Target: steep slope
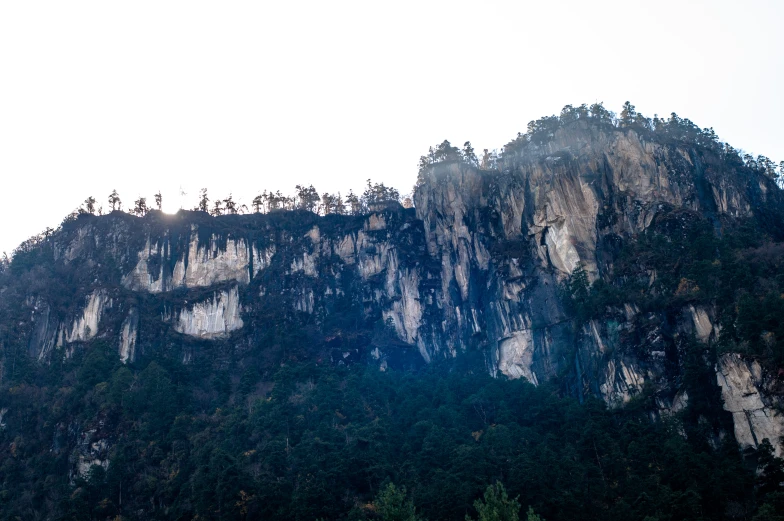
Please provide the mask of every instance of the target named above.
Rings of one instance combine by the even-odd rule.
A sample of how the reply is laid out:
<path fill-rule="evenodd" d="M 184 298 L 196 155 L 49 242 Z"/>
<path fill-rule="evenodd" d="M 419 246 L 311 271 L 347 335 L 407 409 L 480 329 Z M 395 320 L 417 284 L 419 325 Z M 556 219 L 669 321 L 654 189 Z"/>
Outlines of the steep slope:
<path fill-rule="evenodd" d="M 600 394 L 609 406 L 623 405 L 649 385 L 661 413 L 683 408 L 689 394 L 675 383 L 682 376 L 683 354 L 679 345 L 688 334 L 703 343 L 718 341 L 720 329 L 713 300 L 707 294 L 651 306 L 641 314 L 638 297 L 629 288 L 660 296 L 673 289 L 657 283 L 657 267 L 640 259 L 625 260 L 622 273 L 615 265 L 624 250 L 647 234 L 666 238 L 659 246 L 675 248 L 680 234 L 689 234 L 702 223 L 720 237 L 730 234 L 742 223 L 756 222 L 776 239 L 782 238 L 782 192 L 771 179 L 734 165 L 715 150 L 692 143 L 657 142 L 649 133 L 577 122 L 557 130 L 549 141 L 506 159 L 507 169 L 488 175 L 457 161 L 433 166 L 416 195 L 417 216 L 423 220 L 430 256 L 440 260 L 445 344 L 467 349 L 478 331 L 484 331 L 482 343 L 488 347 L 489 369 L 513 378 L 523 376 L 536 383 L 573 370 L 578 379 L 576 392 Z M 559 284 L 580 267 L 590 282 L 619 283 L 626 289 L 578 323 L 564 306 Z M 784 420 L 774 407 L 756 406 L 743 414 L 764 410 L 763 432 L 779 432 Z M 716 374 L 728 404 L 742 392 L 738 386 L 728 385 L 717 365 Z M 749 380 L 747 362 L 725 357 L 723 365 L 731 361 Z M 739 436 L 741 444 L 755 446 L 763 437 Z M 744 423 L 736 409 L 736 432 L 749 430 Z M 777 437 L 771 441 L 781 450 Z"/>
<path fill-rule="evenodd" d="M 27 363 L 56 369 L 95 344 L 109 346 L 124 364 L 145 366 L 152 360 L 219 371 L 252 365 L 262 371 L 303 363 L 406 369 L 437 363 L 484 371 L 497 378 L 524 379 L 535 385 L 554 383 L 566 397 L 601 399 L 609 408 L 628 406 L 642 410 L 653 419 L 676 415 L 700 431 L 715 446 L 732 430 L 741 447 L 758 448 L 766 438 L 781 455 L 784 414 L 782 303 L 784 256 L 779 242 L 784 234 L 784 195 L 775 182 L 714 142 L 579 119 L 559 126 L 544 138 L 532 136 L 521 146 L 508 145 L 496 168 L 483 170 L 469 161 L 447 160 L 426 166 L 415 194 L 415 209 L 405 209 L 394 201 L 365 215 L 320 217 L 305 211 L 211 217 L 201 212 L 151 213 L 141 218 L 117 212 L 104 216 L 82 215 L 65 223 L 59 231 L 21 249 L 3 275 L 0 326 L 3 380 L 14 383 Z M 75 425 L 71 474 L 85 477 L 93 464 L 108 468 L 117 435 L 98 414 L 92 428 Z M 756 322 L 748 317 L 764 301 L 770 313 Z"/>

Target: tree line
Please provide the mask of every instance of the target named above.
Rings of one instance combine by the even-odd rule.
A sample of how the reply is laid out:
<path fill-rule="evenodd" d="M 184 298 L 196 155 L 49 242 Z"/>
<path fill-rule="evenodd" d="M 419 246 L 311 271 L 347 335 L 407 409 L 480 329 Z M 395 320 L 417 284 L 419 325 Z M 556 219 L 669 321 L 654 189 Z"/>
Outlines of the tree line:
<path fill-rule="evenodd" d="M 361 194 L 357 194 L 350 190 L 344 197 L 340 192 L 333 194 L 325 192 L 320 195 L 317 189 L 312 185 L 296 185 L 294 194 L 286 195 L 278 191 L 265 190 L 253 198 L 249 206 L 235 199 L 231 193 L 225 198 L 211 199 L 207 188 L 202 188 L 199 193 L 199 198 L 192 210 L 204 212 L 214 217 L 226 215 L 241 215 L 255 213 L 271 213 L 281 211 L 306 210 L 322 216 L 331 215 L 342 215 L 357 216 L 381 210 L 390 204 L 398 203 L 407 208 L 413 208 L 413 203 L 411 195 L 401 195 L 399 191 L 382 183 L 376 183 L 368 179 L 366 186 Z M 110 212 L 123 211 L 141 218 L 153 210 L 162 211 L 163 197 L 159 190 L 153 197 L 154 203 L 149 204 L 146 197 L 140 196 L 134 200 L 130 206 L 125 206 L 118 191 L 114 189 L 108 196 L 106 209 L 92 196 L 88 196 L 77 209 L 66 216 L 58 228 L 47 227 L 44 231 L 30 237 L 15 248 L 10 256 L 4 251 L 0 257 L 0 273 L 6 270 L 16 253 L 26 253 L 35 249 L 59 230 L 65 224 L 75 220 L 81 215 L 103 215 Z"/>
<path fill-rule="evenodd" d="M 716 150 L 724 159 L 763 174 L 774 180 L 780 187 L 784 188 L 784 160 L 778 163 L 763 155 L 754 156 L 721 141 L 712 127 L 702 129 L 687 118 L 682 118 L 673 112 L 669 118 L 661 118 L 657 115 L 650 119 L 637 111 L 634 105 L 626 100 L 619 115 L 605 108 L 601 102 L 590 105 L 584 104 L 577 106 L 565 105 L 559 115 L 551 115 L 529 122 L 525 133 L 520 132 L 499 151 L 484 149 L 479 159 L 470 142 L 466 142 L 462 149 L 455 147 L 447 140 L 429 149 L 428 154 L 419 157 L 417 187 L 423 183 L 425 172 L 434 164 L 452 161 L 461 162 L 485 170 L 500 170 L 514 167 L 518 158 L 530 147 L 540 146 L 552 139 L 557 130 L 573 122 L 581 120 L 620 129 L 629 128 L 642 133 L 650 133 L 669 141 L 687 141 Z"/>
<path fill-rule="evenodd" d="M 410 196 L 402 196 L 398 190 L 383 183 L 374 183 L 369 178 L 362 194 L 355 194 L 351 189 L 345 197 L 339 192 L 333 195 L 327 192 L 321 193 L 312 185 L 296 185 L 294 194 L 288 196 L 280 191 L 265 190 L 253 198 L 249 206 L 235 199 L 231 193 L 227 197 L 212 199 L 206 187 L 199 190 L 199 200 L 192 210 L 204 212 L 214 216 L 260 213 L 269 213 L 279 211 L 305 210 L 321 215 L 360 215 L 381 209 L 391 203 L 398 203 L 407 208 L 413 207 L 413 202 Z M 159 192 L 154 195 L 155 206 L 150 206 L 145 197 L 139 196 L 126 211 L 131 214 L 142 217 L 154 209 L 162 210 L 162 194 Z M 74 217 L 83 214 L 104 215 L 103 206 L 96 206 L 97 200 L 90 195 L 72 215 Z M 113 190 L 107 199 L 109 211 L 123 211 L 123 203 L 117 190 Z"/>

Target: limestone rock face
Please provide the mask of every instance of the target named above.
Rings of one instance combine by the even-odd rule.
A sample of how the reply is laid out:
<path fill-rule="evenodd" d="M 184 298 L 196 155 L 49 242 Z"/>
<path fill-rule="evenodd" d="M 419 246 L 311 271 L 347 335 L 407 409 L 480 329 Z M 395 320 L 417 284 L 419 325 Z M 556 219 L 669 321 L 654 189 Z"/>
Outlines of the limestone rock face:
<path fill-rule="evenodd" d="M 558 351 L 559 339 L 563 334 L 564 311 L 558 304 L 557 285 L 579 265 L 583 266 L 592 282 L 612 270 L 612 259 L 603 246 L 618 237 L 631 237 L 648 229 L 657 215 L 679 207 L 713 215 L 747 216 L 753 212 L 744 187 L 733 185 L 715 172 L 693 173 L 702 167 L 691 151 L 646 141 L 634 132 L 605 131 L 578 124 L 559 129 L 547 145 L 529 147 L 525 156 L 506 158 L 504 173 L 488 174 L 461 163 L 441 163 L 431 168 L 415 195 L 417 217 L 423 221 L 429 255 L 440 263 L 445 342 L 464 350 L 470 344 L 475 328 L 484 331 L 495 358 L 491 363 L 492 370 L 509 367 L 499 346 L 534 325 L 531 370 L 537 380 L 548 379 L 564 365 Z M 637 389 L 645 377 L 620 359 L 603 373 L 631 379 L 622 385 Z M 690 309 L 697 337 L 704 342 L 717 334 L 703 308 Z M 629 400 L 619 395 L 608 402 Z"/>
<path fill-rule="evenodd" d="M 152 242 L 148 235 L 145 247 L 138 253 L 138 261 L 132 271 L 123 276 L 122 282 L 125 287 L 132 290 L 158 293 L 184 288 L 208 287 L 215 284 L 232 281 L 247 285 L 253 277 L 268 265 L 275 252 L 275 246 L 260 251 L 255 245 L 250 245 L 245 239 L 222 238 L 214 234 L 201 243 L 197 226 L 193 224 L 187 250 L 182 252 L 177 259 L 170 273 L 164 268 L 171 263 L 172 253 L 167 247 L 168 243 Z"/>
<path fill-rule="evenodd" d="M 107 308 L 112 307 L 112 299 L 108 297 L 106 293 L 100 290 L 97 290 L 89 295 L 86 305 L 81 315 L 74 320 L 70 328 L 66 328 L 64 337 L 66 342 L 70 343 L 80 341 L 86 341 L 92 338 L 97 334 L 101 317 Z"/>
<path fill-rule="evenodd" d="M 219 282 L 234 281 L 245 284 L 250 281 L 250 265 L 253 252 L 246 242 L 227 239 L 224 248 L 218 248 L 217 237 L 212 236 L 206 244 L 199 244 L 198 236 L 194 234 L 191 239 L 187 259 L 180 259 L 175 266 L 172 278 L 174 287 L 206 287 Z M 255 255 L 258 259 L 258 251 Z"/>
<path fill-rule="evenodd" d="M 59 328 L 59 322 L 54 319 L 50 306 L 41 302 L 37 302 L 34 306 L 31 319 L 34 325 L 32 333 L 30 338 L 28 350 L 31 356 L 40 361 L 46 359 L 55 347 L 57 340 Z"/>
<path fill-rule="evenodd" d="M 767 177 L 751 178 L 708 162 L 695 147 L 653 141 L 630 130 L 601 128 L 578 121 L 557 130 L 547 144 L 528 146 L 524 155 L 506 154 L 498 170 L 484 171 L 463 163 L 444 162 L 427 169 L 414 195 L 415 209 L 383 204 L 367 215 L 319 217 L 307 211 L 214 217 L 186 210 L 170 217 L 153 211 L 142 219 L 124 214 L 79 217 L 54 239 L 52 262 L 82 275 L 68 307 L 55 308 L 55 300 L 31 294 L 24 304 L 29 354 L 45 363 L 60 348 L 99 338 L 112 340 L 123 362 L 132 364 L 154 349 L 188 346 L 176 354 L 184 363 L 215 347 L 258 348 L 273 316 L 277 327 L 307 329 L 319 356 L 338 364 L 367 362 L 384 369 L 402 361 L 424 363 L 478 353 L 484 370 L 497 377 L 524 378 L 536 386 L 560 376 L 568 392 L 582 399 L 594 395 L 611 407 L 621 407 L 641 396 L 656 404 L 652 416 L 676 413 L 688 404 L 689 396 L 678 385 L 683 343 L 694 338 L 703 347 L 721 338 L 716 309 L 686 299 L 675 310 L 642 310 L 631 300 L 602 311 L 602 318 L 579 322 L 563 303 L 560 285 L 580 265 L 591 282 L 612 280 L 620 248 L 673 214 L 698 214 L 717 224 L 763 212 L 770 200 L 782 205 L 780 191 Z M 750 361 L 728 354 L 717 365 L 717 377 L 739 441 L 750 446 L 781 433 L 781 423 L 766 379 Z M 653 269 L 641 276 L 652 286 L 659 276 Z"/>
<path fill-rule="evenodd" d="M 226 291 L 215 292 L 211 299 L 193 304 L 179 311 L 174 320 L 174 329 L 179 333 L 204 339 L 222 338 L 230 333 L 243 327 L 243 323 L 240 313 L 240 305 L 237 285 Z"/>
<path fill-rule="evenodd" d="M 779 412 L 782 404 L 765 391 L 766 383 L 760 364 L 755 360 L 747 360 L 738 354 L 724 354 L 720 358 L 716 368 L 716 376 L 722 392 L 725 410 L 732 413 L 736 440 L 743 447 L 757 448 L 763 439 L 768 439 L 775 449 L 777 456 L 781 456 L 783 448 L 781 438 L 784 434 L 784 416 Z"/>
<path fill-rule="evenodd" d="M 538 382 L 536 376 L 531 370 L 531 366 L 533 358 L 533 342 L 532 335 L 530 330 L 515 331 L 511 337 L 499 341 L 498 369 L 505 375 L 511 378 L 517 378 L 524 377 L 530 382 L 536 385 Z"/>
<path fill-rule="evenodd" d="M 132 308 L 123 322 L 120 334 L 120 345 L 119 350 L 120 358 L 123 363 L 134 361 L 138 331 L 138 322 L 139 320 L 137 308 Z"/>

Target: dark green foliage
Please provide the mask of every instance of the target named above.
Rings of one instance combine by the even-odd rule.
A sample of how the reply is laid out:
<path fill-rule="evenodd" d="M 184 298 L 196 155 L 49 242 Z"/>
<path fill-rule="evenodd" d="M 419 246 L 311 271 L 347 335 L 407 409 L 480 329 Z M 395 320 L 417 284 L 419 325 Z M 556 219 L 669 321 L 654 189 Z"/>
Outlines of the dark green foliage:
<path fill-rule="evenodd" d="M 430 521 L 482 516 L 486 504 L 512 518 L 504 505 L 528 505 L 549 521 L 565 519 L 642 519 L 647 515 L 686 520 L 697 512 L 710 519 L 721 518 L 729 505 L 753 502 L 754 479 L 729 441 L 717 451 L 696 437 L 683 438 L 676 423 L 651 421 L 642 413 L 606 410 L 591 399 L 582 405 L 545 386 L 536 388 L 522 381 L 495 380 L 486 375 L 433 366 L 417 373 L 381 372 L 373 368 L 302 364 L 281 366 L 273 372 L 248 369 L 204 379 L 203 367 L 173 365 L 161 358 L 139 366 L 123 366 L 97 343 L 55 371 L 33 365 L 27 383 L 2 388 L 0 399 L 7 408 L 0 443 L 11 448 L 0 453 L 0 519 L 26 518 L 32 512 L 72 519 L 184 519 L 357 519 L 383 515 L 380 504 L 409 518 L 413 511 Z M 89 475 L 69 481 L 76 447 L 68 436 L 96 428 L 96 440 L 107 434 L 109 468 L 93 467 Z M 472 506 L 490 484 L 503 479 L 509 493 L 495 484 L 478 509 Z M 764 496 L 774 502 L 775 486 Z"/>
<path fill-rule="evenodd" d="M 390 483 L 382 489 L 375 499 L 373 504 L 374 510 L 380 517 L 384 521 L 417 521 L 414 504 L 407 496 L 405 487 L 397 488 L 394 483 Z"/>
<path fill-rule="evenodd" d="M 626 303 L 635 303 L 642 310 L 675 314 L 691 303 L 715 307 L 722 330 L 719 348 L 727 351 L 740 352 L 759 357 L 770 367 L 778 367 L 784 363 L 784 245 L 776 235 L 766 236 L 759 232 L 764 228 L 753 221 L 727 223 L 719 236 L 710 220 L 689 212 L 678 211 L 659 214 L 652 228 L 632 241 L 626 241 L 612 267 L 612 277 L 605 276 L 590 286 L 583 266 L 578 266 L 562 288 L 563 300 L 571 314 L 580 321 L 604 316 Z"/>
<path fill-rule="evenodd" d="M 313 247 L 305 234 L 317 223 L 323 236 L 361 230 L 365 211 L 387 208 L 388 228 L 365 233 L 394 234 L 400 266 L 434 266 L 424 284 L 438 285 L 439 261 L 426 256 L 423 224 L 397 205 L 398 190 L 370 181 L 361 196 L 350 193 L 344 199 L 299 185 L 296 198 L 264 191 L 251 203 L 256 214 L 247 216 L 232 198 L 214 201 L 216 218 L 209 217 L 207 191 L 202 190 L 198 211 L 166 216 L 139 203 L 138 214 L 147 214 L 138 229 L 124 225 L 138 218 L 117 212 L 103 219 L 91 215 L 95 208 L 67 217 L 59 233 L 73 238 L 84 224 L 136 233 L 116 256 L 92 256 L 98 246 L 89 240 L 67 270 L 57 263 L 51 229 L 19 246 L 11 261 L 0 259 L 3 299 L 0 305 L 0 519 L 417 519 L 518 519 L 523 504 L 529 521 L 590 520 L 782 519 L 782 463 L 764 442 L 755 454 L 740 455 L 719 396 L 714 366 L 723 350 L 758 356 L 769 373 L 784 363 L 784 252 L 779 216 L 755 209 L 756 221 L 727 220 L 706 202 L 709 184 L 698 180 L 692 207 L 708 208 L 699 214 L 660 205 L 648 231 L 634 237 L 609 234 L 602 238 L 611 254 L 597 266 L 602 277 L 592 284 L 584 266 L 578 266 L 563 286 L 564 304 L 576 338 L 587 319 L 611 317 L 627 302 L 641 309 L 635 320 L 658 322 L 668 342 L 668 363 L 679 367 L 671 388 L 688 392 L 688 407 L 676 417 L 650 420 L 654 391 L 647 388 L 622 410 L 609 411 L 586 393 L 582 404 L 563 391 L 570 377 L 536 388 L 524 382 L 489 378 L 480 348 L 424 368 L 416 350 L 401 342 L 378 310 L 366 305 L 383 276 L 360 281 L 346 269 L 340 280 L 355 293 L 331 299 L 326 310 L 292 315 L 288 296 L 303 288 L 325 293 L 324 280 L 288 273 L 294 250 L 278 249 L 279 260 L 238 291 L 265 298 L 242 313 L 249 334 L 207 344 L 171 333 L 169 324 L 144 320 L 181 301 L 208 298 L 215 289 L 179 289 L 153 298 L 122 289 L 120 274 L 130 272 L 148 233 L 167 249 L 185 250 L 194 223 L 201 242 L 216 236 L 221 247 L 239 232 L 259 248 L 288 241 L 301 253 Z M 526 150 L 540 150 L 571 124 L 602 132 L 634 132 L 669 146 L 698 143 L 690 159 L 708 174 L 719 159 L 750 179 L 758 171 L 772 178 L 772 161 L 740 156 L 709 131 L 678 117 L 647 119 L 627 102 L 619 118 L 600 104 L 564 107 L 560 115 L 534 121 L 498 155 L 485 150 L 480 163 L 468 141 L 462 151 L 445 141 L 422 157 L 420 175 L 436 162 L 480 166 L 492 192 L 510 188 L 499 182 Z M 31 354 L 21 312 L 7 303 L 41 298 L 62 319 L 75 309 L 74 291 L 81 296 L 95 288 L 98 280 L 114 287 L 115 308 L 140 310 L 140 355 L 126 366 L 103 337 L 75 344 L 69 358 L 61 350 L 41 364 Z M 722 332 L 720 341 L 706 344 L 672 327 L 684 309 L 697 304 L 715 309 Z M 536 247 L 527 233 L 486 244 L 493 260 L 529 264 Z M 464 218 L 473 229 L 486 225 L 498 237 L 501 216 L 490 206 Z M 623 202 L 603 208 L 597 227 L 606 231 L 618 225 Z M 390 356 L 387 372 L 361 362 L 373 346 Z M 172 259 L 160 255 L 149 263 L 151 273 L 171 273 Z M 644 357 L 642 338 L 626 338 L 622 345 Z M 576 159 L 564 151 L 550 155 L 558 165 L 569 165 Z"/>
<path fill-rule="evenodd" d="M 764 502 L 758 510 L 756 515 L 752 519 L 755 521 L 784 521 L 784 492 L 779 491 L 767 496 Z"/>
<path fill-rule="evenodd" d="M 519 521 L 520 504 L 516 498 L 509 498 L 506 490 L 501 482 L 497 482 L 488 486 L 484 493 L 482 500 L 475 500 L 474 507 L 478 514 L 477 521 Z M 466 521 L 472 521 L 471 516 L 466 516 Z"/>
<path fill-rule="evenodd" d="M 781 484 L 784 483 L 784 461 L 775 456 L 773 447 L 768 439 L 763 439 L 757 450 L 757 463 L 758 471 L 757 476 L 759 493 L 764 496 L 776 493 L 781 491 Z"/>

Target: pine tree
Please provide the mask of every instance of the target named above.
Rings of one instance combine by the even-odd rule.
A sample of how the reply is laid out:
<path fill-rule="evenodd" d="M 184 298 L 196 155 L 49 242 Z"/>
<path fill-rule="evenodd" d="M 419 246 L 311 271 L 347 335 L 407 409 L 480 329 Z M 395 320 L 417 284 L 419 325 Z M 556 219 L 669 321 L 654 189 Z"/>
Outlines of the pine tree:
<path fill-rule="evenodd" d="M 462 152 L 463 158 L 465 162 L 473 166 L 478 166 L 478 159 L 472 146 L 470 141 L 466 141 Z"/>
<path fill-rule="evenodd" d="M 407 498 L 405 486 L 399 489 L 393 483 L 389 483 L 378 495 L 374 502 L 375 509 L 383 521 L 417 521 L 418 519 L 415 512 L 415 508 L 412 501 Z"/>
<path fill-rule="evenodd" d="M 320 199 L 318 192 L 312 185 L 307 186 L 301 185 L 296 185 L 298 206 L 301 209 L 313 212 L 317 211 Z"/>
<path fill-rule="evenodd" d="M 227 214 L 233 215 L 238 213 L 237 205 L 233 198 L 231 193 L 227 198 L 223 200 L 224 207 Z"/>
<path fill-rule="evenodd" d="M 115 188 L 108 197 L 108 201 L 112 208 L 112 211 L 118 210 L 122 210 L 122 204 L 118 193 Z"/>
<path fill-rule="evenodd" d="M 94 197 L 90 196 L 84 201 L 86 206 L 86 211 L 91 214 L 95 214 L 95 205 L 96 201 Z"/>
<path fill-rule="evenodd" d="M 477 521 L 519 521 L 519 514 L 521 506 L 518 500 L 519 496 L 515 498 L 509 498 L 507 493 L 502 483 L 499 481 L 493 485 L 489 485 L 484 493 L 484 500 L 476 500 L 473 505 L 477 511 L 478 515 Z M 541 521 L 529 508 L 529 521 Z M 474 521 L 468 516 L 466 516 L 466 521 Z M 531 513 L 535 516 L 532 520 Z"/>
<path fill-rule="evenodd" d="M 535 512 L 531 506 L 530 505 L 527 511 L 527 521 L 546 521 L 543 519 L 537 514 Z"/>
<path fill-rule="evenodd" d="M 252 206 L 254 213 L 260 213 L 262 209 L 263 205 L 263 199 L 261 194 L 256 196 L 255 196 L 252 202 Z"/>
<path fill-rule="evenodd" d="M 209 199 L 207 193 L 207 188 L 202 188 L 200 191 L 200 196 L 199 203 L 197 209 L 203 212 L 209 212 Z"/>
<path fill-rule="evenodd" d="M 146 198 L 140 197 L 134 201 L 134 206 L 133 213 L 138 216 L 143 216 L 147 213 L 148 209 L 146 202 Z"/>
<path fill-rule="evenodd" d="M 628 101 L 626 101 L 623 106 L 621 113 L 621 122 L 623 126 L 630 126 L 637 120 L 638 114 L 634 105 L 633 105 Z"/>
<path fill-rule="evenodd" d="M 784 481 L 784 460 L 775 456 L 775 452 L 773 447 L 769 440 L 765 437 L 759 445 L 757 451 L 757 479 L 758 491 L 763 495 L 779 491 L 784 492 L 781 486 Z"/>

